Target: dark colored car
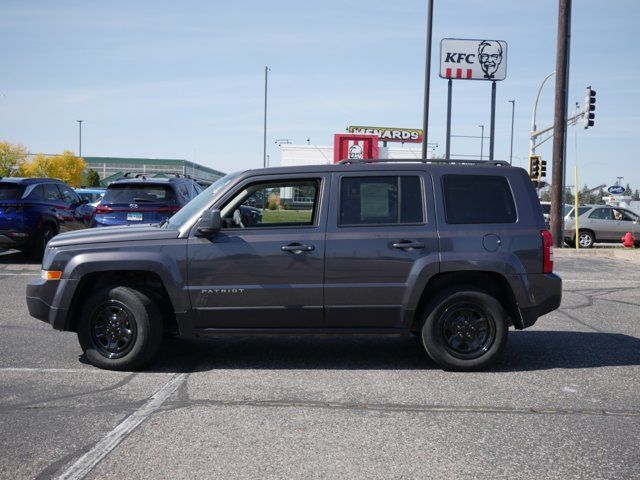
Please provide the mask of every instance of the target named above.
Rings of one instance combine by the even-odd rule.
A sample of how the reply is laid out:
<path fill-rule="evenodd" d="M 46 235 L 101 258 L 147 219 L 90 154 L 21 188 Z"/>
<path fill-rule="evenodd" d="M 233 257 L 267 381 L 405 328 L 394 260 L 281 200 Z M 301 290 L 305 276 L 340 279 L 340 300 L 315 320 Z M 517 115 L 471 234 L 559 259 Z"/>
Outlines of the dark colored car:
<path fill-rule="evenodd" d="M 163 336 L 177 334 L 186 337 L 227 334 L 417 334 L 429 356 L 446 370 L 477 370 L 489 366 L 504 350 L 510 325 L 519 330 L 532 326 L 540 316 L 560 307 L 561 279 L 553 273 L 553 247 L 534 188 L 525 170 L 500 162 L 402 160 L 253 170 L 224 176 L 167 221 L 159 225 L 143 225 L 79 232 L 60 236 L 48 244 L 42 267 L 42 278 L 28 284 L 26 295 L 30 314 L 60 330 L 75 331 L 90 363 L 106 369 L 137 369 L 147 364 L 159 349 Z M 255 201 L 254 194 L 260 192 L 268 205 L 255 225 L 246 226 L 240 210 Z"/>
<path fill-rule="evenodd" d="M 0 247 L 28 251 L 37 257 L 41 256 L 47 242 L 59 233 L 86 228 L 91 220 L 93 208 L 80 198 L 70 186 L 58 180 L 42 178 L 10 178 L 0 178 Z"/>
<path fill-rule="evenodd" d="M 97 204 L 103 197 L 105 192 L 105 188 L 99 188 L 76 188 L 75 191 L 82 199 L 87 200 L 88 203 L 94 205 L 92 206 L 97 206 Z"/>
<path fill-rule="evenodd" d="M 187 177 L 157 178 L 148 178 L 143 175 L 138 175 L 134 178 L 121 178 L 111 183 L 107 188 L 102 199 L 96 208 L 92 226 L 99 227 L 114 226 L 130 224 L 140 224 L 159 223 L 171 216 L 199 194 L 203 190 L 195 181 Z"/>

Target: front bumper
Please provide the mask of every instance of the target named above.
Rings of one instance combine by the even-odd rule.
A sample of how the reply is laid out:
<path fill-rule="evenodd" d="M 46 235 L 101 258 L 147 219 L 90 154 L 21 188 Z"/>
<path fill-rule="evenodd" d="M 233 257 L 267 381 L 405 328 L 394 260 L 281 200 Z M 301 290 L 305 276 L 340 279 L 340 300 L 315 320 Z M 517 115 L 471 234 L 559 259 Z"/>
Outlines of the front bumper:
<path fill-rule="evenodd" d="M 28 283 L 26 290 L 26 301 L 29 313 L 32 317 L 50 324 L 55 330 L 69 330 L 70 325 L 69 318 L 69 295 L 64 292 L 73 292 L 75 289 L 76 280 L 50 280 L 36 279 Z"/>

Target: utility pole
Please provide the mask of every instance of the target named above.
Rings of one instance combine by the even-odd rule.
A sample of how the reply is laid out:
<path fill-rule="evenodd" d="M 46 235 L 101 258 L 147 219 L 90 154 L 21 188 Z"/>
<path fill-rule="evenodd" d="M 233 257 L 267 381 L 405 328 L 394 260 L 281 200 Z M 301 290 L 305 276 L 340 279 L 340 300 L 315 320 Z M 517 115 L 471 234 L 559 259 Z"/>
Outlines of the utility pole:
<path fill-rule="evenodd" d="M 82 122 L 85 120 L 77 120 L 79 127 L 79 157 L 82 157 Z"/>
<path fill-rule="evenodd" d="M 570 33 L 571 17 L 571 0 L 559 0 L 558 27 L 556 61 L 556 75 L 554 121 L 553 160 L 550 217 L 551 215 L 551 231 L 555 247 L 563 247 L 563 218 L 564 194 L 563 190 L 566 150 L 566 131 L 568 91 Z"/>
<path fill-rule="evenodd" d="M 266 168 L 267 164 L 266 144 L 267 128 L 267 97 L 268 77 L 269 67 L 265 65 L 265 73 L 264 96 L 264 122 L 263 145 L 263 168 Z"/>
<path fill-rule="evenodd" d="M 425 77 L 423 123 L 423 138 L 422 143 L 421 158 L 426 159 L 427 155 L 428 128 L 429 112 L 430 79 L 431 54 L 432 46 L 432 30 L 433 8 L 433 0 L 428 0 L 427 26 L 426 39 L 426 56 Z"/>
<path fill-rule="evenodd" d="M 512 104 L 512 110 L 511 129 L 511 133 L 510 152 L 509 161 L 510 165 L 512 165 L 513 151 L 513 146 L 514 124 L 514 119 L 515 103 L 515 99 L 511 100 L 507 101 Z"/>

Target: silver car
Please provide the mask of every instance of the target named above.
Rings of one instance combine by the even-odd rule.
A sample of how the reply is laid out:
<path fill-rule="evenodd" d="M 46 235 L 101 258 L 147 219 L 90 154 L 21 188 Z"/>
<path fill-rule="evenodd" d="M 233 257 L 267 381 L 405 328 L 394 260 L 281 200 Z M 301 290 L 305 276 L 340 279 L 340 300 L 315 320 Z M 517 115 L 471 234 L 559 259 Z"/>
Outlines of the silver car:
<path fill-rule="evenodd" d="M 640 229 L 640 217 L 635 213 L 627 209 L 603 205 L 578 206 L 579 233 L 578 241 L 580 248 L 591 248 L 597 242 L 607 242 L 620 243 L 622 238 L 627 232 L 631 232 L 633 236 L 638 236 L 637 234 Z M 567 244 L 575 246 L 575 208 L 571 210 L 565 217 L 564 239 Z M 636 242 L 636 246 L 640 246 L 640 242 Z"/>

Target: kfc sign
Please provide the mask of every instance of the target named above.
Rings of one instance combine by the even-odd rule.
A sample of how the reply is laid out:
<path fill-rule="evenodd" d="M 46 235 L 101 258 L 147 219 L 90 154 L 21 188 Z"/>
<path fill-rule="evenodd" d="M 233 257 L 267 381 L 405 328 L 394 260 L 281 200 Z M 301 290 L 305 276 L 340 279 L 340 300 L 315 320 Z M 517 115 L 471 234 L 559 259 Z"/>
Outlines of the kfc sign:
<path fill-rule="evenodd" d="M 394 128 L 379 127 L 357 126 L 350 126 L 346 128 L 349 133 L 360 134 L 377 135 L 381 141 L 392 142 L 399 142 L 418 143 L 422 142 L 423 131 L 418 129 Z"/>
<path fill-rule="evenodd" d="M 507 42 L 498 40 L 442 39 L 440 53 L 440 77 L 448 79 L 483 80 L 499 81 L 506 79 L 507 55 Z"/>

